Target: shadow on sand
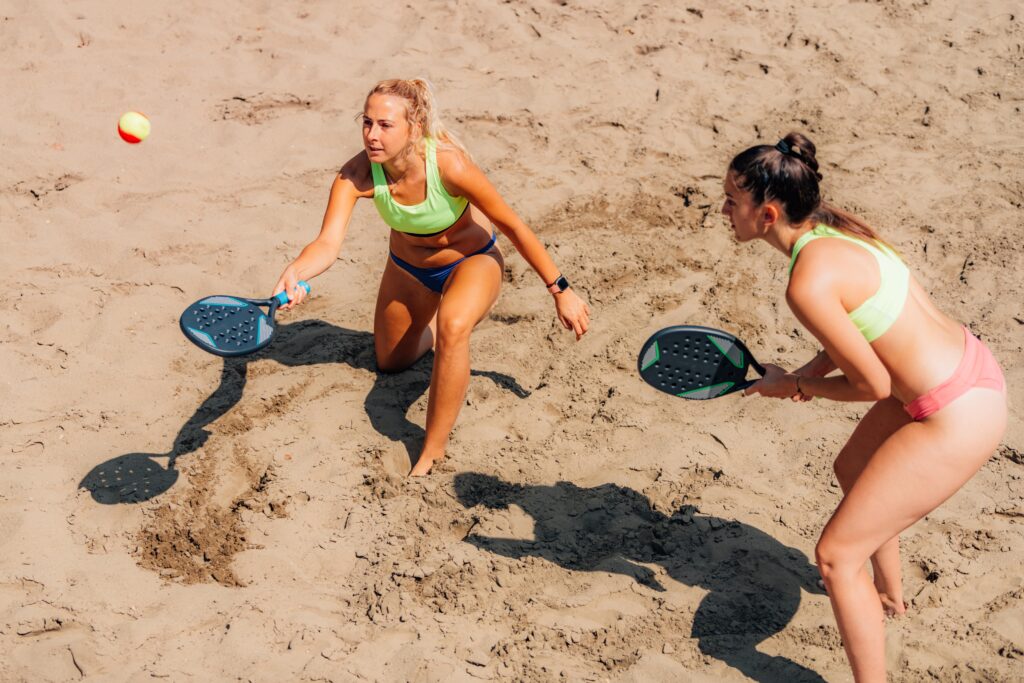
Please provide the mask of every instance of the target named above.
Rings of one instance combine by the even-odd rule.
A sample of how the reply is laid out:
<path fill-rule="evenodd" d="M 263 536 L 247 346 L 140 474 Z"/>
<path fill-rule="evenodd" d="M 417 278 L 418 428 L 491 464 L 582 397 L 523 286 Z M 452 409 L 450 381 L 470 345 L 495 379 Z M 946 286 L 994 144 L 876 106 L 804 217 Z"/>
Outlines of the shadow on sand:
<path fill-rule="evenodd" d="M 224 359 L 219 385 L 178 431 L 169 452 L 160 454 L 134 452 L 117 456 L 94 467 L 79 483 L 79 487 L 88 490 L 96 502 L 103 504 L 136 503 L 151 499 L 170 489 L 178 479 L 176 460 L 202 447 L 211 436 L 206 427 L 226 414 L 240 401 L 246 384 L 248 363 L 266 358 L 290 367 L 340 363 L 374 373 L 375 381 L 364 402 L 366 413 L 374 429 L 391 440 L 403 442 L 412 462 L 417 457 L 424 430 L 407 419 L 408 408 L 428 389 L 433 356 L 429 353 L 404 373 L 387 374 L 376 371 L 372 333 L 346 329 L 317 320 L 306 320 L 277 326 L 274 344 L 251 356 Z M 500 373 L 474 370 L 473 375 L 486 377 L 522 399 L 530 395 L 513 378 Z M 166 458 L 166 466 L 157 461 Z"/>
<path fill-rule="evenodd" d="M 515 503 L 535 521 L 535 541 L 493 538 L 471 534 L 464 540 L 482 549 L 508 558 L 539 557 L 570 570 L 611 572 L 628 576 L 656 591 L 665 591 L 653 571 L 641 563 L 661 565 L 673 580 L 709 591 L 694 614 L 691 636 L 698 639 L 700 651 L 721 660 L 756 681 L 819 682 L 824 680 L 815 672 L 787 658 L 761 653 L 756 645 L 781 631 L 797 612 L 802 590 L 823 595 L 817 584 L 818 573 L 801 551 L 784 545 L 755 527 L 740 522 L 700 514 L 696 507 L 685 505 L 669 516 L 654 510 L 646 497 L 631 488 L 608 484 L 586 489 L 564 481 L 551 486 L 518 485 L 476 472 L 455 475 L 455 491 L 459 500 L 467 509 L 479 505 L 502 510 Z"/>

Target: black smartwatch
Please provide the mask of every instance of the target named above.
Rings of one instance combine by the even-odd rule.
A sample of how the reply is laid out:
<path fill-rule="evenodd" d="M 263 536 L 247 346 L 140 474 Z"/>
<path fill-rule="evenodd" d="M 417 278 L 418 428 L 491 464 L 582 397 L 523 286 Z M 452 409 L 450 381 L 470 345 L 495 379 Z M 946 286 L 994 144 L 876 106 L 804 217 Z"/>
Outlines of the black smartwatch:
<path fill-rule="evenodd" d="M 560 275 L 553 283 L 546 285 L 548 290 L 552 294 L 556 294 L 566 291 L 570 286 L 568 281 L 564 276 Z"/>

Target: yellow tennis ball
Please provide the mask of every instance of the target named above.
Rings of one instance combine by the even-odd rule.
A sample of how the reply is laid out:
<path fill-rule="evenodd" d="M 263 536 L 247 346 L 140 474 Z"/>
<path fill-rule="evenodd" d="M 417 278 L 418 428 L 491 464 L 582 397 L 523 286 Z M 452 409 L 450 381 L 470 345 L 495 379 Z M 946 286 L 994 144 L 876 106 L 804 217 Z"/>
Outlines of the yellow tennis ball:
<path fill-rule="evenodd" d="M 118 132 L 121 138 L 130 143 L 135 144 L 140 142 L 148 136 L 151 130 L 151 125 L 149 120 L 144 114 L 134 111 L 130 111 L 123 114 L 120 118 L 118 124 Z"/>

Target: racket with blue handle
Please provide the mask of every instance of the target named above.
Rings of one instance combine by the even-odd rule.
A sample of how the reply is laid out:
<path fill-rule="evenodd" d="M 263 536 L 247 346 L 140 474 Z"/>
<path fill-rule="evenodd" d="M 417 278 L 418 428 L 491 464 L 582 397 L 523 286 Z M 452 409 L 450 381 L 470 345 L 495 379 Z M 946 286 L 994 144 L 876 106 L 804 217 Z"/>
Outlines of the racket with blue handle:
<path fill-rule="evenodd" d="M 279 307 L 288 303 L 289 299 L 286 292 L 282 291 L 270 299 L 253 299 L 224 295 L 211 296 L 199 300 L 186 308 L 179 320 L 180 328 L 188 339 L 207 352 L 224 357 L 242 356 L 256 352 L 269 344 L 274 334 L 276 312 Z M 309 294 L 310 286 L 304 280 L 297 283 Z M 261 309 L 265 306 L 269 308 L 267 314 Z"/>
<path fill-rule="evenodd" d="M 745 389 L 758 380 L 746 378 L 750 366 L 763 377 L 766 372 L 742 342 L 734 336 L 721 330 L 698 326 L 673 326 L 661 330 L 650 337 L 641 349 L 638 359 L 638 371 L 645 382 L 664 392 L 687 399 L 703 400 L 715 398 Z"/>

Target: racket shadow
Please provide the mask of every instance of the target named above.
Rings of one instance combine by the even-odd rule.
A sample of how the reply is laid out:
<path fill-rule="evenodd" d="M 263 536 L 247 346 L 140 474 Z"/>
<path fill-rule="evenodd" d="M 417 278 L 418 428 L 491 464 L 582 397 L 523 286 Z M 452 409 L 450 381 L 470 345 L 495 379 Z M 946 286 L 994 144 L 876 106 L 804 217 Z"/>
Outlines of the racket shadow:
<path fill-rule="evenodd" d="M 384 437 L 403 443 L 412 461 L 423 439 L 423 429 L 407 419 L 408 409 L 427 391 L 434 354 L 429 353 L 412 367 L 402 373 L 382 373 L 377 370 L 371 333 L 343 328 L 318 320 L 304 320 L 295 323 L 278 325 L 273 344 L 252 356 L 224 358 L 219 384 L 178 431 L 168 453 L 128 453 L 114 457 L 94 467 L 79 483 L 78 488 L 88 490 L 96 503 L 104 504 L 140 503 L 160 495 L 170 489 L 178 480 L 177 459 L 194 452 L 206 444 L 212 433 L 205 428 L 228 413 L 242 398 L 247 381 L 247 365 L 255 360 L 269 359 L 289 367 L 341 364 L 374 373 L 375 380 L 363 403 L 371 426 Z M 470 374 L 486 377 L 522 399 L 530 394 L 513 378 L 501 373 L 473 370 Z"/>
<path fill-rule="evenodd" d="M 455 495 L 467 509 L 479 505 L 499 510 L 515 504 L 534 520 L 534 540 L 503 539 L 470 534 L 463 540 L 481 549 L 509 558 L 539 557 L 569 570 L 610 572 L 627 576 L 659 593 L 668 590 L 646 564 L 660 565 L 672 580 L 709 591 L 694 613 L 690 636 L 697 639 L 700 650 L 757 681 L 824 682 L 819 674 L 785 657 L 766 654 L 757 649 L 758 644 L 782 631 L 796 614 L 803 593 L 824 594 L 817 584 L 818 573 L 801 551 L 785 545 L 752 525 L 702 514 L 695 507 L 686 504 L 669 516 L 654 509 L 646 496 L 630 488 L 609 484 L 586 489 L 564 481 L 551 486 L 514 484 L 481 473 L 461 473 L 454 476 Z"/>

